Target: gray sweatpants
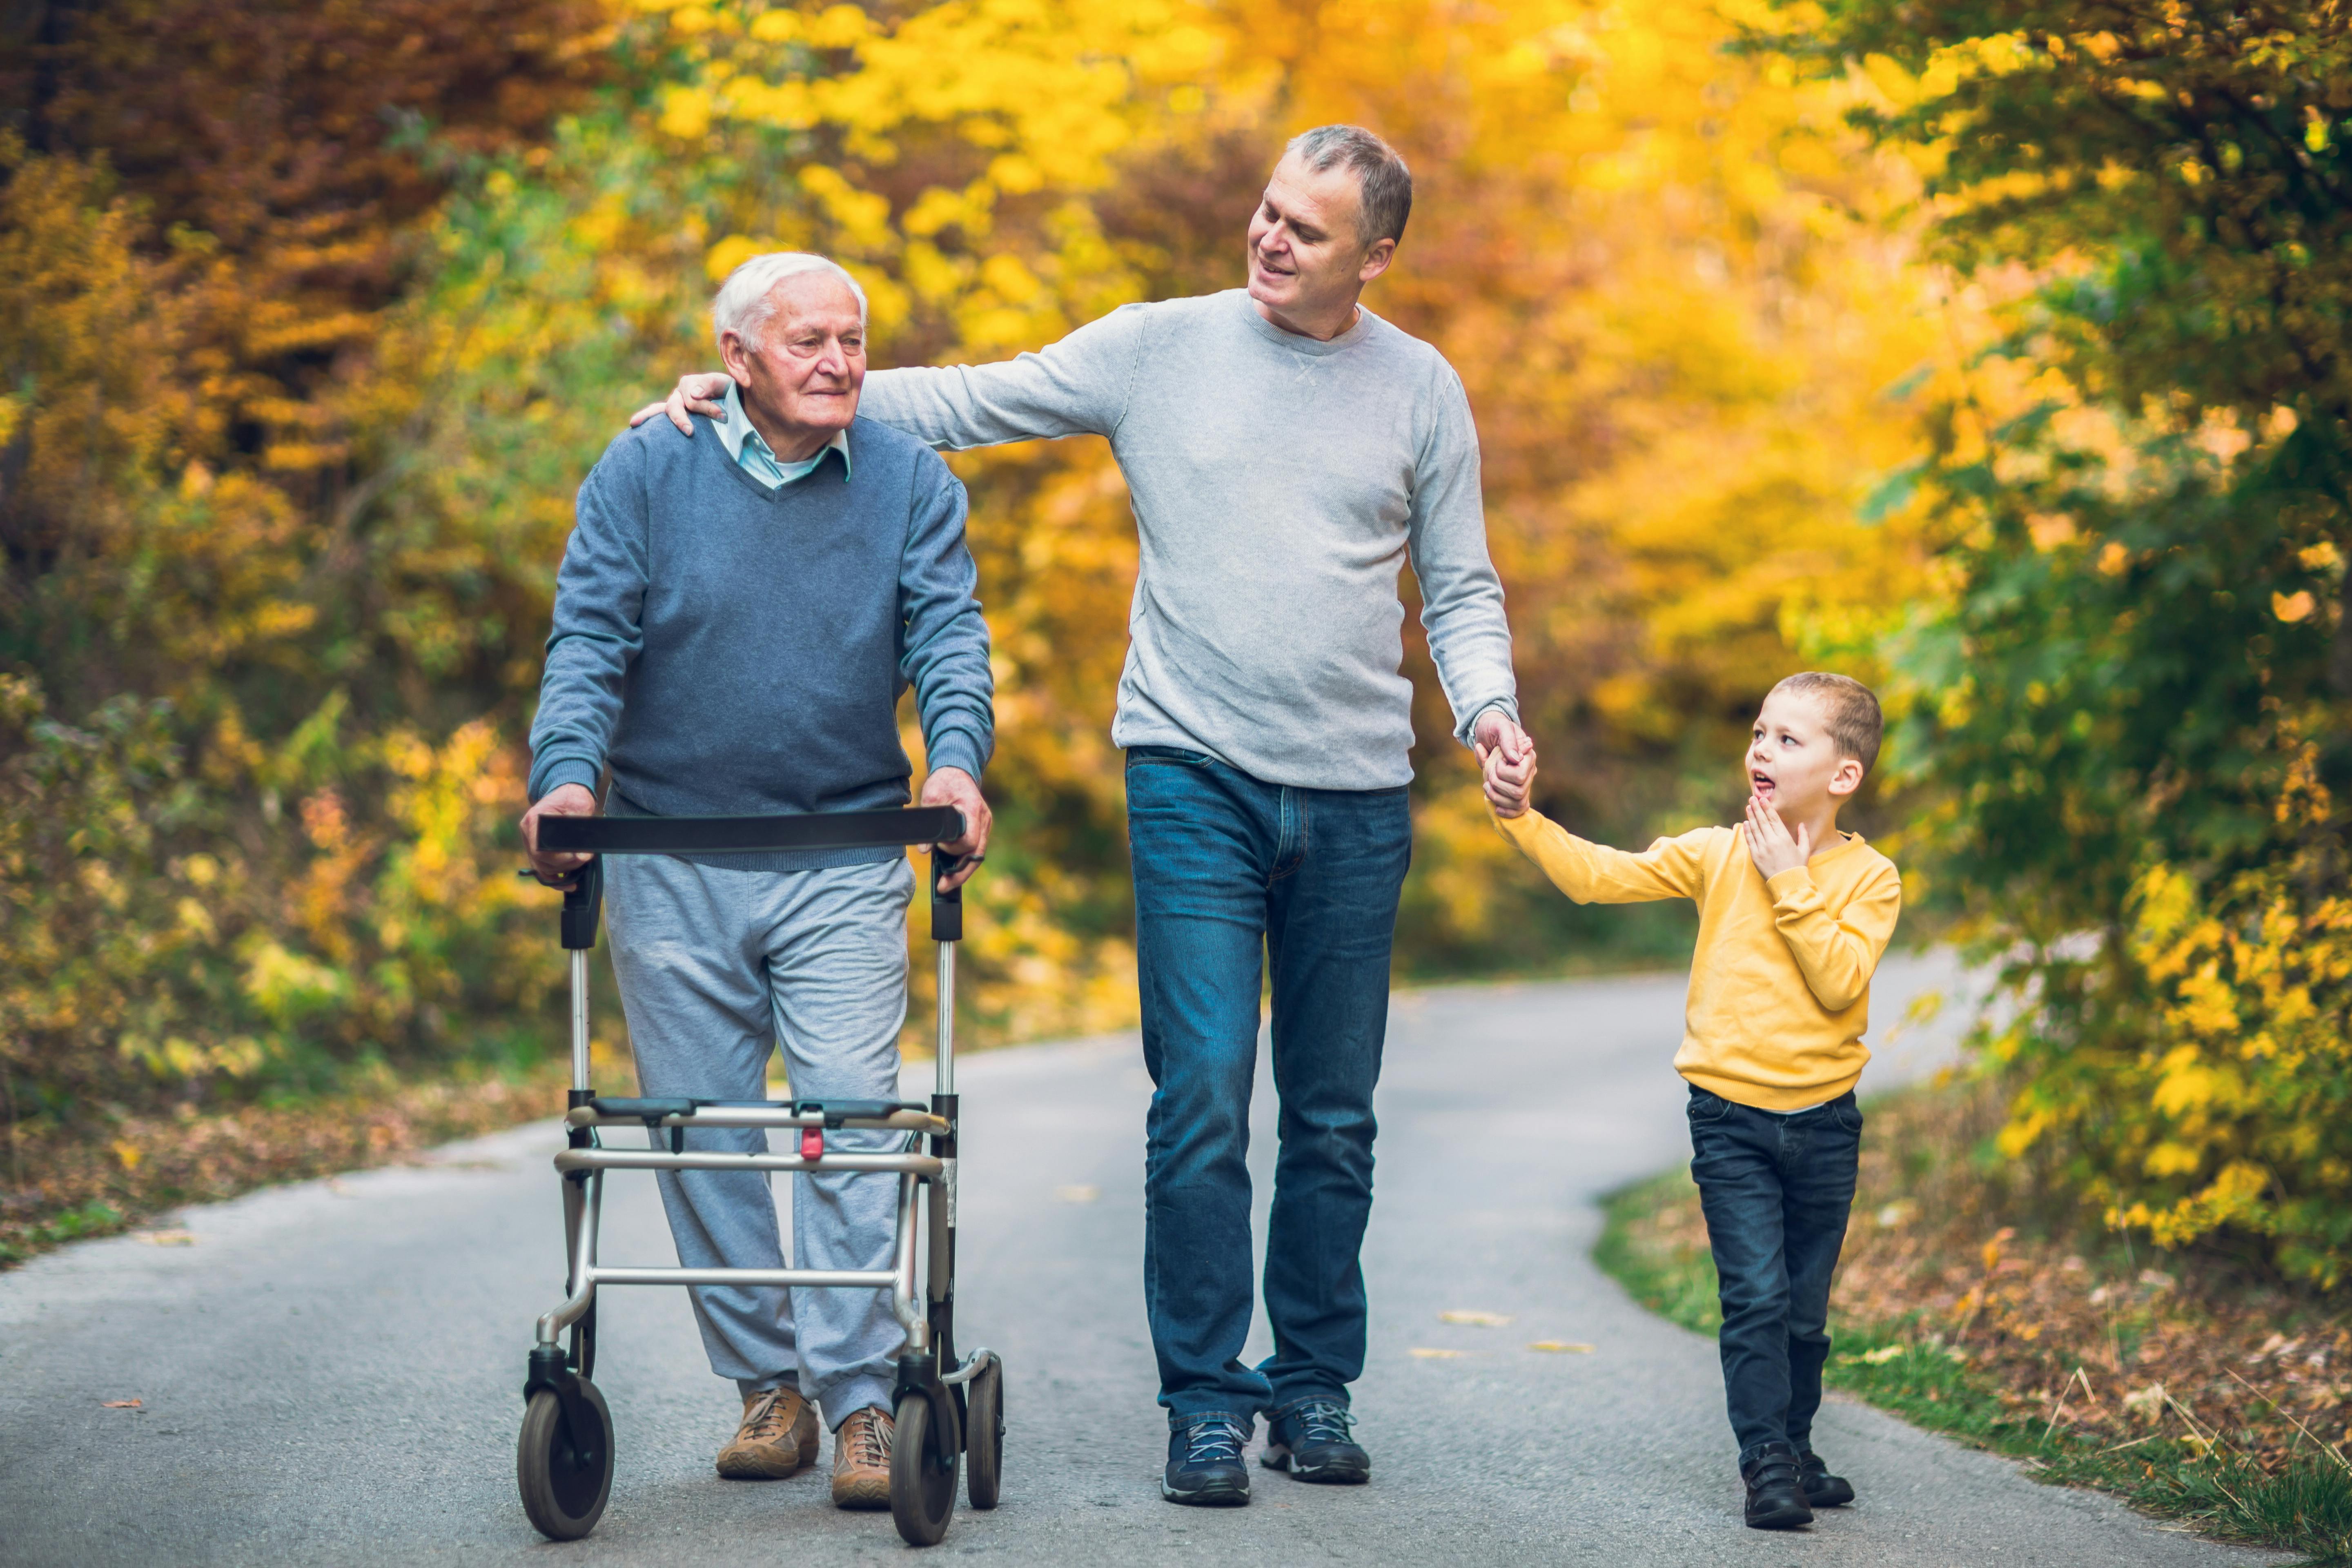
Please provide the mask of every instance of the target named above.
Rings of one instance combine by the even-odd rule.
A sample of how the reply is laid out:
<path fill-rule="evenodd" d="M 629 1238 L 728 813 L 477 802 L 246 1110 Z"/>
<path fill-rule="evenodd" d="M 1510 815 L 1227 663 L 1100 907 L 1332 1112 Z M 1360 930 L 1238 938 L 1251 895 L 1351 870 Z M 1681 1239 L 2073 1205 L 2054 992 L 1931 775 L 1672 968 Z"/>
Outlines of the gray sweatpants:
<path fill-rule="evenodd" d="M 761 1100 L 770 1052 L 781 1043 L 793 1095 L 803 1099 L 897 1099 L 899 1061 L 897 1040 L 906 1012 L 906 915 L 916 877 L 906 860 L 796 872 L 743 870 L 653 856 L 608 858 L 605 869 L 610 950 L 645 1096 Z M 793 1384 L 819 1405 L 830 1427 L 868 1404 L 888 1408 L 903 1334 L 882 1292 L 697 1286 L 688 1291 L 714 1373 L 735 1379 L 742 1393 Z M 682 1267 L 782 1268 L 774 1198 L 766 1173 L 695 1171 L 656 1176 Z M 887 1268 L 892 1260 L 898 1177 L 887 1173 L 793 1176 L 794 1267 L 835 1269 Z M 688 1132 L 688 1148 L 763 1152 L 769 1137 L 763 1129 L 702 1129 Z M 881 1150 L 901 1134 L 845 1130 L 826 1134 L 829 1148 Z"/>

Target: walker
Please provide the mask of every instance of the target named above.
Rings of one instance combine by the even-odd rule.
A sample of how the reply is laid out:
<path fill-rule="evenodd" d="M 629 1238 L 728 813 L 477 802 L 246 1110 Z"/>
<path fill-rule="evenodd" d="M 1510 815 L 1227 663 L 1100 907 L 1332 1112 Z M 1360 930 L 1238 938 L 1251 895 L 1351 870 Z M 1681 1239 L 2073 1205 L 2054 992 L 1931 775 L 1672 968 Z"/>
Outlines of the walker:
<path fill-rule="evenodd" d="M 590 1085 L 588 959 L 601 915 L 602 860 L 593 858 L 572 874 L 561 917 L 562 945 L 570 952 L 572 1084 L 565 1120 L 569 1146 L 559 1155 L 569 1268 L 564 1301 L 540 1318 L 523 1393 L 527 1407 L 519 1439 L 517 1480 L 530 1521 L 550 1539 L 577 1540 L 592 1532 L 607 1503 L 614 1470 L 614 1428 L 606 1401 L 592 1382 L 599 1287 L 736 1285 L 885 1290 L 908 1339 L 898 1361 L 890 1488 L 891 1514 L 902 1537 L 916 1546 L 938 1543 L 950 1525 L 961 1462 L 971 1506 L 986 1510 L 998 1503 L 1003 1447 L 1002 1361 L 985 1347 L 958 1359 L 953 1336 L 958 1111 L 953 1058 L 955 945 L 961 936 L 961 891 L 940 895 L 936 880 L 959 864 L 937 847 L 965 833 L 961 814 L 948 806 L 849 813 L 732 817 L 542 817 L 539 828 L 541 848 L 593 855 L 738 853 L 795 849 L 928 847 L 932 858 L 931 932 L 938 965 L 936 1083 L 929 1103 L 887 1100 L 722 1100 L 599 1097 Z M 890 1172 L 898 1177 L 895 1263 L 887 1270 L 825 1270 L 613 1267 L 599 1262 L 598 1235 L 604 1173 L 609 1171 Z M 793 1129 L 800 1134 L 794 1153 L 687 1152 L 683 1135 L 688 1127 Z M 897 1130 L 905 1135 L 897 1152 L 828 1152 L 825 1132 L 843 1128 Z M 602 1130 L 637 1125 L 649 1130 L 646 1150 L 604 1147 Z"/>

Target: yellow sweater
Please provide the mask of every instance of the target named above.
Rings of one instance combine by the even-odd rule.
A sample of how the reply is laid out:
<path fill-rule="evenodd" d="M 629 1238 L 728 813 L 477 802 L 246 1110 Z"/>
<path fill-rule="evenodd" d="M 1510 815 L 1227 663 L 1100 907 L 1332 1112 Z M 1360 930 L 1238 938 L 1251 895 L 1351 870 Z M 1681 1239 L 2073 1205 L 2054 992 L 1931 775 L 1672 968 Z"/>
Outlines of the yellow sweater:
<path fill-rule="evenodd" d="M 1834 1099 L 1854 1086 L 1870 1054 L 1864 1043 L 1870 978 L 1900 916 L 1901 889 L 1896 868 L 1856 834 L 1813 856 L 1809 865 L 1764 879 L 1735 828 L 1709 827 L 1657 841 L 1639 855 L 1590 843 L 1531 810 L 1517 818 L 1496 818 L 1499 830 L 1578 903 L 1625 903 L 1689 898 L 1698 905 L 1700 923 L 1686 1001 L 1685 1035 L 1674 1064 L 1685 1079 L 1728 1100 L 1770 1110 L 1793 1110 Z"/>

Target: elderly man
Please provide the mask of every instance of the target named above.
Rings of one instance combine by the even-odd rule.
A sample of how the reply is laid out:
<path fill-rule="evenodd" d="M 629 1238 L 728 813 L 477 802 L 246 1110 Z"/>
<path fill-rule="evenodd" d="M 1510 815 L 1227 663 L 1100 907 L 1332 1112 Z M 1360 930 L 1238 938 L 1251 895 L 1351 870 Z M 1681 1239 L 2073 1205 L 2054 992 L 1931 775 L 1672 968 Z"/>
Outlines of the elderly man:
<path fill-rule="evenodd" d="M 1309 1481 L 1363 1482 L 1370 1460 L 1353 1438 L 1348 1389 L 1363 1367 L 1368 1303 L 1358 1255 L 1370 1205 L 1374 1092 L 1384 1037 L 1394 917 L 1410 853 L 1410 685 L 1401 675 L 1399 570 L 1409 556 L 1423 595 L 1423 623 L 1461 737 L 1523 755 L 1502 594 L 1486 549 L 1476 436 L 1461 382 L 1437 352 L 1360 308 L 1360 291 L 1390 266 L 1411 209 L 1411 176 L 1400 155 L 1369 131 L 1330 125 L 1292 141 L 1249 224 L 1247 289 L 1119 309 L 1040 353 L 991 366 L 881 371 L 868 381 L 868 415 L 943 447 L 1091 433 L 1108 437 L 1129 486 L 1142 552 L 1113 739 L 1125 749 L 1145 1061 L 1157 1087 L 1149 1117 L 1145 1298 L 1171 1432 L 1162 1494 L 1174 1501 L 1228 1506 L 1249 1500 L 1244 1450 L 1261 1411 L 1271 1418 L 1263 1462 Z M 1251 1186 L 1244 1158 L 1260 1011 L 1262 957 L 1271 962 L 1273 1069 L 1282 1109 L 1264 1295 L 1276 1350 L 1255 1369 L 1240 1362 L 1252 1312 Z M 680 428 L 719 385 L 690 375 L 667 405 Z"/>
<path fill-rule="evenodd" d="M 992 744 L 992 679 L 960 485 L 935 453 L 909 436 L 859 417 L 866 300 L 846 271 L 818 257 L 778 253 L 747 260 L 721 286 L 712 314 L 729 385 L 712 438 L 692 442 L 659 423 L 622 436 L 584 481 L 561 572 L 538 716 L 524 831 L 541 875 L 561 878 L 582 858 L 537 852 L 537 823 L 546 814 L 590 815 L 607 768 L 613 813 L 665 816 L 840 811 L 905 805 L 910 770 L 894 718 L 898 697 L 913 685 L 930 769 L 921 800 L 960 808 L 970 829 L 950 850 L 981 858 L 991 821 L 978 782 Z M 762 1100 L 769 1055 L 780 1040 L 794 1093 L 814 1099 L 896 1099 L 906 994 L 906 916 L 915 877 L 901 852 L 886 849 L 615 859 L 606 872 L 610 949 L 645 1095 Z M 816 1458 L 818 1405 L 835 1435 L 833 1498 L 843 1508 L 887 1508 L 893 1362 L 904 1337 L 880 1294 L 772 1289 L 696 1288 L 692 1304 L 714 1372 L 735 1381 L 744 1405 L 737 1436 L 717 1456 L 722 1477 L 786 1477 Z M 761 1173 L 689 1171 L 658 1177 L 682 1266 L 781 1268 L 775 1202 Z M 821 1269 L 887 1268 L 892 1253 L 896 1185 L 890 1177 L 801 1174 L 793 1182 L 795 1266 Z M 689 1131 L 690 1148 L 764 1151 L 763 1130 Z M 878 1147 L 889 1133 L 842 1133 L 841 1148 Z"/>

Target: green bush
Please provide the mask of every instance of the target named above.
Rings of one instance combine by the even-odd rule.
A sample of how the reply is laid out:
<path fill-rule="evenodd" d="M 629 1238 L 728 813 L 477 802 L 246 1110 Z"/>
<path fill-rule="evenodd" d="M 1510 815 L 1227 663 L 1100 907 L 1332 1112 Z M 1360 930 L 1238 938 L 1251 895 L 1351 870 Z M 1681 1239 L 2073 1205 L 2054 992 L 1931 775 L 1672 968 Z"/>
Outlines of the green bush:
<path fill-rule="evenodd" d="M 1906 868 L 1966 910 L 1979 952 L 2002 962 L 2018 1010 L 1990 1043 L 2021 1085 L 2003 1147 L 2116 1222 L 2175 1245 L 2214 1234 L 2253 1239 L 2294 1277 L 2333 1285 L 2352 1263 L 2352 970 L 2342 797 L 2352 778 L 2352 619 L 2345 609 L 2352 532 L 2352 167 L 2341 120 L 2352 102 L 2352 34 L 2343 5 L 2082 4 L 2073 0 L 1825 0 L 1783 44 L 1873 71 L 1885 94 L 1859 121 L 1927 168 L 1931 247 L 1989 289 L 2011 289 L 2010 332 L 1934 419 L 1930 456 L 1890 484 L 1880 504 L 1922 507 L 1940 540 L 1943 594 L 1874 647 L 1892 666 L 1890 778 L 1918 814 Z"/>

